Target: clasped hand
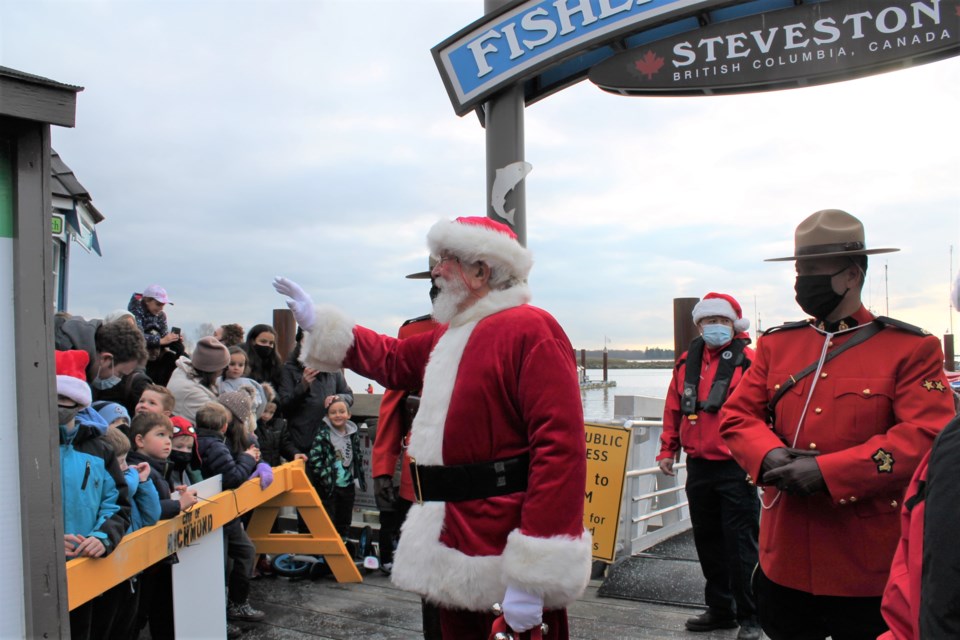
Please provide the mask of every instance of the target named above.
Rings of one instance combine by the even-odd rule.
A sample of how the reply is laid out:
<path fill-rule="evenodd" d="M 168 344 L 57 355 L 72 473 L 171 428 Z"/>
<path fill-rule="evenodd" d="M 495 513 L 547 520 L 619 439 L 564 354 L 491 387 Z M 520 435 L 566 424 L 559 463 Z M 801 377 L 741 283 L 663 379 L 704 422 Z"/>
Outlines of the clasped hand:
<path fill-rule="evenodd" d="M 761 466 L 761 484 L 774 486 L 785 492 L 801 496 L 805 496 L 826 490 L 826 485 L 819 467 L 815 458 L 820 455 L 820 451 L 811 451 L 799 449 L 782 447 L 771 450 L 765 457 Z"/>

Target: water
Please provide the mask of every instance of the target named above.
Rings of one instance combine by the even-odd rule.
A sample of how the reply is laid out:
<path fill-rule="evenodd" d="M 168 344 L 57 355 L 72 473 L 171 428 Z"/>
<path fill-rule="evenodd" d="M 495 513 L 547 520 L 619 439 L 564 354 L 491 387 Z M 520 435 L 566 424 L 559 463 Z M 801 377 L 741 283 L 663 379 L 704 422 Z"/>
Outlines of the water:
<path fill-rule="evenodd" d="M 672 375 L 672 369 L 610 369 L 608 373 L 608 379 L 618 382 L 616 387 L 586 390 L 581 391 L 585 418 L 597 420 L 613 419 L 614 415 L 614 396 L 619 395 L 637 395 L 664 398 Z M 372 384 L 374 393 L 383 393 L 383 387 L 348 370 L 345 374 L 348 383 L 356 394 L 364 393 L 368 384 Z M 589 369 L 587 373 L 590 381 L 600 381 L 604 378 L 601 369 Z"/>
<path fill-rule="evenodd" d="M 635 395 L 664 398 L 672 376 L 672 369 L 609 369 L 607 378 L 618 383 L 615 387 L 581 390 L 585 419 L 599 420 L 612 419 L 614 415 L 614 397 L 618 395 L 625 396 Z M 603 373 L 601 369 L 587 369 L 587 375 L 591 381 L 603 381 Z"/>

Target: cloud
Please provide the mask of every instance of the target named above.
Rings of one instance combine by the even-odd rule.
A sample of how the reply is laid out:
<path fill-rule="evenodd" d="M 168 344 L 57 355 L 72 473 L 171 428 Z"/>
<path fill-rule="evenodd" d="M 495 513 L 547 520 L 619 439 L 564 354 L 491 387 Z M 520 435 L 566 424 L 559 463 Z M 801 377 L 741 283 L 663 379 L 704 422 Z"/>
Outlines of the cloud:
<path fill-rule="evenodd" d="M 402 320 L 428 310 L 425 283 L 402 278 L 425 267 L 425 232 L 438 218 L 480 214 L 485 208 L 485 133 L 475 116 L 455 117 L 428 49 L 480 16 L 478 2 L 357 3 L 353 2 L 5 2 L 2 64 L 86 87 L 78 97 L 78 128 L 53 130 L 53 143 L 108 218 L 98 227 L 104 258 L 72 252 L 69 310 L 99 317 L 151 282 L 163 283 L 177 303 L 170 316 L 187 331 L 201 322 L 268 322 L 283 302 L 268 285 L 277 273 L 299 280 L 316 299 L 341 305 L 370 326 L 392 334 Z M 872 260 L 865 300 L 882 313 L 889 297 L 890 314 L 939 332 L 945 329 L 951 246 L 960 246 L 960 187 L 957 183 L 960 91 L 960 60 L 952 59 L 879 76 L 807 89 L 711 98 L 619 98 L 582 82 L 525 110 L 526 159 L 535 166 L 526 183 L 528 240 L 537 260 L 531 280 L 535 303 L 556 314 L 577 347 L 600 347 L 606 334 L 614 347 L 672 345 L 672 299 L 717 290 L 731 292 L 764 327 L 801 316 L 793 300 L 791 263 L 763 263 L 763 259 L 791 253 L 793 229 L 809 213 L 827 207 L 845 208 L 865 220 L 868 244 L 902 246 L 903 252 Z M 36 47 L 37 42 L 72 42 L 82 32 L 83 47 Z"/>

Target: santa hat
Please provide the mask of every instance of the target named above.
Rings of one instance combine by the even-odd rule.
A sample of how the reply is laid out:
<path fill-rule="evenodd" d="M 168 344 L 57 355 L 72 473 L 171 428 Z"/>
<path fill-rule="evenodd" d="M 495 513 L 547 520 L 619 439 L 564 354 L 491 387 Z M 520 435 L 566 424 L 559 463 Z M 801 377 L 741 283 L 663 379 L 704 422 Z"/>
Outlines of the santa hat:
<path fill-rule="evenodd" d="M 443 220 L 435 224 L 430 230 L 427 237 L 429 251 L 435 256 L 448 252 L 466 262 L 486 262 L 492 269 L 505 271 L 518 280 L 523 281 L 527 279 L 533 262 L 531 253 L 519 243 L 516 235 L 509 226 L 485 217 L 460 217 L 453 220 Z"/>
<path fill-rule="evenodd" d="M 743 318 L 741 306 L 732 296 L 720 293 L 710 292 L 703 297 L 695 306 L 692 313 L 694 323 L 698 323 L 703 318 L 714 316 L 725 317 L 732 321 L 734 329 L 737 333 L 744 332 L 750 327 L 749 319 Z"/>
<path fill-rule="evenodd" d="M 86 351 L 80 350 L 58 351 L 55 354 L 57 389 L 58 395 L 66 397 L 74 401 L 83 408 L 90 405 L 92 401 L 91 389 L 87 383 L 85 371 L 89 361 L 89 356 Z"/>

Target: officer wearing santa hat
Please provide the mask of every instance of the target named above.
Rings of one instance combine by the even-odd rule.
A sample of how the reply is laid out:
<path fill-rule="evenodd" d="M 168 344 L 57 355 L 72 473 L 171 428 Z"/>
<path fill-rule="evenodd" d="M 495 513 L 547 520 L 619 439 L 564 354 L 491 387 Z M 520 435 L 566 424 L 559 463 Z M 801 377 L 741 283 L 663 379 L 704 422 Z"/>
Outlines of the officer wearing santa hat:
<path fill-rule="evenodd" d="M 687 476 L 686 487 L 696 549 L 706 583 L 704 593 L 707 611 L 686 621 L 686 628 L 691 631 L 709 631 L 715 629 L 740 627 L 738 640 L 755 640 L 761 636 L 749 578 L 756 565 L 759 507 L 756 489 L 744 480 L 745 475 L 719 436 L 719 411 L 750 365 L 753 355 L 748 334 L 749 320 L 744 318 L 739 303 L 731 295 L 710 292 L 694 307 L 692 316 L 700 335 L 692 341 L 688 350 L 678 359 L 665 401 L 661 448 L 657 460 L 662 473 L 674 475 L 673 464 L 679 457 L 681 446 L 686 453 Z"/>
<path fill-rule="evenodd" d="M 435 223 L 428 233 L 428 246 L 437 263 L 432 272 L 439 291 L 432 314 L 439 324 L 436 329 L 401 340 L 378 334 L 357 324 L 332 307 L 316 307 L 298 285 L 279 277 L 274 284 L 306 331 L 302 359 L 306 365 L 329 372 L 344 366 L 391 389 L 423 389 L 419 410 L 413 421 L 409 448 L 416 501 L 407 518 L 394 561 L 393 582 L 440 605 L 443 637 L 487 639 L 492 625 L 491 604 L 501 601 L 505 620 L 517 632 L 547 623 L 549 638 L 568 638 L 565 607 L 578 598 L 590 578 L 591 540 L 582 523 L 586 467 L 583 416 L 572 346 L 554 317 L 531 305 L 527 279 L 533 260 L 508 226 L 479 216 Z"/>
<path fill-rule="evenodd" d="M 762 629 L 774 640 L 800 638 L 874 639 L 886 629 L 879 606 L 899 535 L 899 507 L 911 475 L 941 429 L 954 415 L 953 401 L 943 370 L 943 354 L 938 340 L 921 329 L 893 319 L 875 316 L 861 304 L 868 255 L 896 251 L 891 248 L 867 248 L 863 223 L 847 212 L 829 208 L 810 215 L 795 230 L 795 254 L 774 261 L 795 261 L 797 303 L 812 319 L 770 328 L 758 342 L 755 360 L 722 410 L 720 430 L 722 438 L 751 480 L 762 486 L 759 565 L 754 585 Z"/>

